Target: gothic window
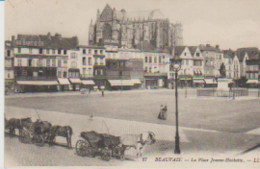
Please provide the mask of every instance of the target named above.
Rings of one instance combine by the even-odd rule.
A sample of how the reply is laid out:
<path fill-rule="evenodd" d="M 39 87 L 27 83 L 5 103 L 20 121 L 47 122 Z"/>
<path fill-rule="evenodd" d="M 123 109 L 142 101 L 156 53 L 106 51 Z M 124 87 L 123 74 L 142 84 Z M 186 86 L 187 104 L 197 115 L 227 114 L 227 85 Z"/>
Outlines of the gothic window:
<path fill-rule="evenodd" d="M 105 39 L 112 39 L 112 28 L 110 24 L 106 23 L 104 26 L 103 33 L 102 37 Z"/>

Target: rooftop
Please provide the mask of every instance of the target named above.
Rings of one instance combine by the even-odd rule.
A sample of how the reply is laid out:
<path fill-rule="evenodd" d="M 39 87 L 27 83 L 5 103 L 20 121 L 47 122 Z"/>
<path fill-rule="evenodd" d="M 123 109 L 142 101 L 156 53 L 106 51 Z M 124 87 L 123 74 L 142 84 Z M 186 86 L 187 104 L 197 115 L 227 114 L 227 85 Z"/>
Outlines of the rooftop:
<path fill-rule="evenodd" d="M 78 45 L 78 38 L 75 36 L 70 38 L 66 37 L 62 37 L 61 34 L 56 33 L 54 36 L 50 36 L 52 35 L 49 33 L 46 35 L 40 35 L 22 34 L 18 34 L 16 40 L 14 35 L 12 38 L 12 45 L 15 46 L 19 46 L 38 47 L 48 48 L 65 49 L 73 49 L 77 47 Z"/>

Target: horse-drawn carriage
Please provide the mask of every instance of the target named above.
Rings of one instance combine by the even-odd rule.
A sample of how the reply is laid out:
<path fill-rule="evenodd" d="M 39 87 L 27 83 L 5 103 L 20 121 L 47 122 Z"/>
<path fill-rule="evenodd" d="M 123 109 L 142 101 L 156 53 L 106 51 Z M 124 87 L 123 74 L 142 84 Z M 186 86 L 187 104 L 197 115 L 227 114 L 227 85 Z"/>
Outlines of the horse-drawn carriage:
<path fill-rule="evenodd" d="M 33 143 L 39 146 L 43 146 L 45 142 L 48 142 L 49 133 L 52 126 L 51 123 L 50 123 L 46 121 L 35 121 L 37 122 L 33 122 L 26 124 L 28 125 L 24 125 L 19 137 L 19 140 L 23 143 Z"/>
<path fill-rule="evenodd" d="M 38 119 L 37 121 L 33 122 L 30 117 L 26 117 L 28 118 L 12 118 L 8 120 L 5 117 L 5 129 L 9 131 L 10 134 L 15 135 L 15 130 L 18 129 L 19 131 L 19 140 L 23 143 L 33 143 L 42 147 L 46 142 L 50 144 L 48 145 L 53 145 L 55 141 L 56 136 L 58 136 L 65 137 L 67 141 L 67 147 L 71 148 L 71 146 L 72 128 L 70 126 L 66 126 L 52 125 L 50 122 L 46 121 L 42 121 Z"/>
<path fill-rule="evenodd" d="M 126 148 L 126 147 L 120 144 L 120 138 L 118 137 L 106 134 L 100 134 L 94 131 L 91 131 L 87 132 L 81 132 L 80 136 L 84 138 L 77 141 L 75 149 L 76 149 L 76 153 L 81 156 L 87 156 L 94 157 L 98 155 L 100 155 L 102 160 L 110 161 L 108 160 L 110 160 L 112 156 L 120 158 L 122 161 L 124 158 L 124 152 Z"/>
<path fill-rule="evenodd" d="M 138 135 L 132 135 L 130 134 L 119 137 L 107 134 L 100 134 L 94 131 L 91 131 L 87 132 L 81 132 L 80 136 L 84 139 L 83 140 L 81 139 L 77 141 L 75 149 L 76 149 L 76 153 L 81 156 L 88 156 L 95 157 L 96 155 L 100 155 L 102 159 L 108 161 L 113 157 L 119 158 L 120 160 L 124 160 L 125 158 L 125 151 L 131 148 L 133 148 L 137 150 L 137 152 L 136 156 L 138 157 L 142 156 L 143 147 L 147 144 L 153 144 L 155 141 L 155 136 L 153 132 L 145 132 Z"/>

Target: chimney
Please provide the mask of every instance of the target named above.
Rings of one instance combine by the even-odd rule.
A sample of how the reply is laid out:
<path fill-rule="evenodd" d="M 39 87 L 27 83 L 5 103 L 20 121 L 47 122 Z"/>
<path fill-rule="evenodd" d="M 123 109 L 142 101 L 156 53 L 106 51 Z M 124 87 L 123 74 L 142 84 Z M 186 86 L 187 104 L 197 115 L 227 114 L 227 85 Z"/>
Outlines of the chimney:
<path fill-rule="evenodd" d="M 217 49 L 219 49 L 219 45 L 217 43 L 216 48 Z"/>
<path fill-rule="evenodd" d="M 51 33 L 49 31 L 47 34 L 47 37 L 50 41 L 51 39 Z"/>
<path fill-rule="evenodd" d="M 14 42 L 15 38 L 14 34 L 11 38 L 11 41 Z"/>
<path fill-rule="evenodd" d="M 55 36 L 56 37 L 59 39 L 61 39 L 62 36 L 60 35 L 62 34 L 56 33 Z"/>

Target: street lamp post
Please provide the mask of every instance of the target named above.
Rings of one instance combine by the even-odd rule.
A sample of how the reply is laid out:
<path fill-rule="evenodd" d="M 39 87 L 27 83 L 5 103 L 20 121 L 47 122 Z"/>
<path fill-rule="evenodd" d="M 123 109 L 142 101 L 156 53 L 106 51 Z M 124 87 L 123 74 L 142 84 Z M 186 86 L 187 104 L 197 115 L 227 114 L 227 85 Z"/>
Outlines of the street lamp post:
<path fill-rule="evenodd" d="M 175 102 L 176 100 L 175 104 L 176 110 L 175 114 L 176 118 L 176 126 L 175 143 L 175 148 L 174 152 L 175 154 L 179 154 L 181 153 L 180 148 L 180 142 L 178 120 L 178 86 L 177 82 L 178 76 L 178 72 L 181 68 L 181 64 L 180 60 L 172 59 L 174 60 L 172 60 L 175 73 Z"/>
<path fill-rule="evenodd" d="M 238 71 L 236 66 L 234 69 L 234 77 L 233 90 L 233 100 L 235 100 L 236 93 L 235 88 L 236 87 L 238 87 L 237 81 L 238 75 Z"/>
<path fill-rule="evenodd" d="M 185 83 L 185 98 L 187 98 L 187 80 L 186 73 L 186 69 L 184 69 Z"/>

